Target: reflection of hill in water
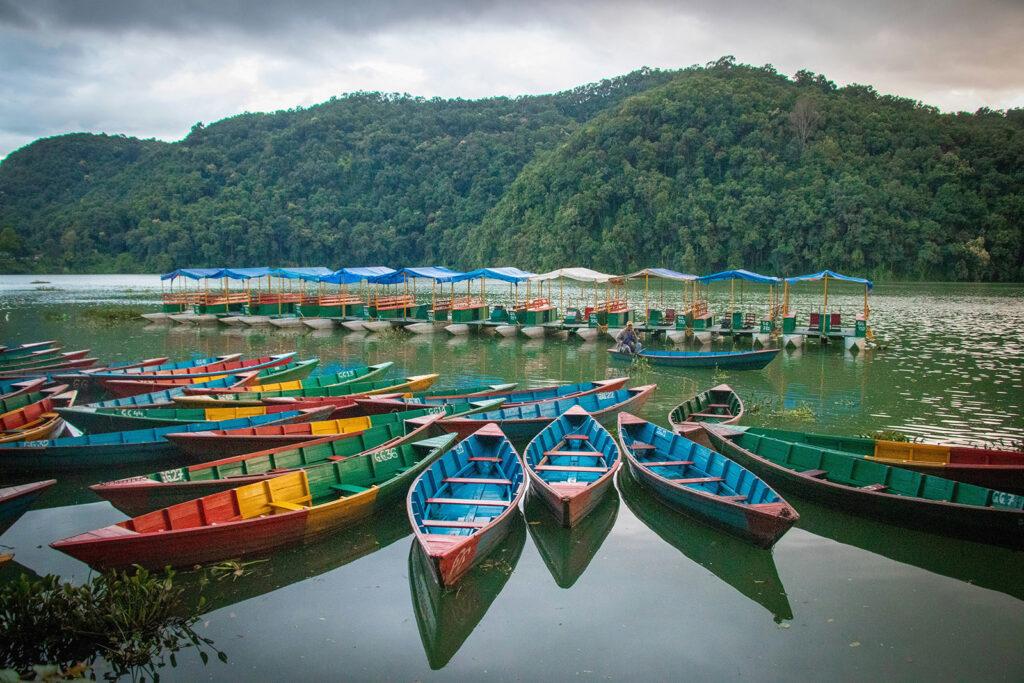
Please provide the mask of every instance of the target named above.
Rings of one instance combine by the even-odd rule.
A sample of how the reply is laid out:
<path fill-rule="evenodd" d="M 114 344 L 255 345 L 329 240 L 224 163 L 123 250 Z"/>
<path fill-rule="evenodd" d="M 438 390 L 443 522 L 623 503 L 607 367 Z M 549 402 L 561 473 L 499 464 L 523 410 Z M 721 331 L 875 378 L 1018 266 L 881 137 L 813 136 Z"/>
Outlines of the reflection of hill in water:
<path fill-rule="evenodd" d="M 427 559 L 415 541 L 411 545 L 409 556 L 409 580 L 414 610 L 421 638 L 430 667 L 435 670 L 443 668 L 458 651 L 485 615 L 490 606 L 500 593 L 514 570 L 525 544 L 525 525 L 520 514 L 516 514 L 510 533 L 494 551 L 475 567 L 454 587 L 448 590 L 443 589 L 434 576 Z"/>
<path fill-rule="evenodd" d="M 628 508 L 645 524 L 661 538 L 738 591 L 771 612 L 776 622 L 792 619 L 793 613 L 774 561 L 771 551 L 763 550 L 740 539 L 702 524 L 665 506 L 650 492 L 645 489 L 623 468 L 618 477 L 619 488 Z"/>
<path fill-rule="evenodd" d="M 525 513 L 529 532 L 556 584 L 562 588 L 570 588 L 584 572 L 614 525 L 620 504 L 617 492 L 612 488 L 600 504 L 570 529 L 562 527 L 540 499 L 531 493 L 526 498 Z"/>
<path fill-rule="evenodd" d="M 1024 600 L 1024 552 L 983 544 L 959 540 L 904 528 L 895 528 L 882 522 L 838 511 L 798 498 L 790 500 L 801 516 L 797 526 L 812 533 L 886 557 L 895 561 L 996 591 Z"/>
<path fill-rule="evenodd" d="M 411 534 L 404 506 L 394 506 L 376 513 L 372 517 L 341 533 L 331 535 L 310 543 L 277 551 L 266 561 L 246 566 L 244 575 L 237 578 L 213 579 L 203 587 L 201 593 L 206 599 L 206 613 L 250 599 L 331 571 L 375 552 Z M 199 573 L 183 573 L 177 575 L 191 584 L 192 590 L 199 591 Z M 245 562 L 261 558 L 245 558 Z"/>

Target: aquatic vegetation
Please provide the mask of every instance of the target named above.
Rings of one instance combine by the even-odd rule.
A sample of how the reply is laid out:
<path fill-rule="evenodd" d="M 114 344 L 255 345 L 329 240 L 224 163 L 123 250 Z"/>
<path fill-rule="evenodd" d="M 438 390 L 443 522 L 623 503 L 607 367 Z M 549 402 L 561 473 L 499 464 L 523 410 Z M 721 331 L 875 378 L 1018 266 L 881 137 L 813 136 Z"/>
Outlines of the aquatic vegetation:
<path fill-rule="evenodd" d="M 910 442 L 914 440 L 901 431 L 890 429 L 882 429 L 858 435 L 865 438 L 899 442 Z"/>
<path fill-rule="evenodd" d="M 85 321 L 97 323 L 111 323 L 128 320 L 134 320 L 140 315 L 140 309 L 134 307 L 122 306 L 92 306 L 82 310 L 81 315 Z"/>
<path fill-rule="evenodd" d="M 157 670 L 168 664 L 176 666 L 175 653 L 185 648 L 196 647 L 204 664 L 208 659 L 208 649 L 212 649 L 223 662 L 227 656 L 214 648 L 211 640 L 197 634 L 193 627 L 204 605 L 202 597 L 191 607 L 184 605 L 184 589 L 175 586 L 174 572 L 169 569 L 162 574 L 136 569 L 98 574 L 82 585 L 64 582 L 52 574 L 33 581 L 24 575 L 0 589 L 0 631 L 5 635 L 0 641 L 0 679 L 33 675 L 39 680 L 75 678 L 100 673 L 109 680 L 129 675 L 133 680 L 160 678 Z"/>

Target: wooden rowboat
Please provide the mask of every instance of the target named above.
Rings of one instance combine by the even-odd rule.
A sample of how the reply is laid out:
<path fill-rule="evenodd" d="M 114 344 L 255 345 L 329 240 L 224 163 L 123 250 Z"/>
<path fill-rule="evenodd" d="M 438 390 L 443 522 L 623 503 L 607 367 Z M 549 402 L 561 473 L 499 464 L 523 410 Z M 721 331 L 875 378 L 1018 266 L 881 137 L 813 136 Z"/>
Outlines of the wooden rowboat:
<path fill-rule="evenodd" d="M 71 369 L 76 369 L 88 368 L 96 364 L 98 359 L 91 357 L 60 361 L 50 365 L 13 369 L 0 371 L 0 379 L 28 379 L 50 375 L 56 371 L 63 371 Z"/>
<path fill-rule="evenodd" d="M 791 443 L 809 444 L 854 455 L 872 461 L 1010 493 L 1024 494 L 1024 452 L 952 445 L 903 442 L 869 438 L 818 434 L 763 428 L 747 428 L 751 433 Z"/>
<path fill-rule="evenodd" d="M 615 391 L 624 387 L 629 380 L 629 377 L 618 377 L 614 379 L 558 385 L 536 389 L 526 389 L 518 391 L 491 391 L 472 394 L 472 398 L 500 398 L 504 400 L 501 408 L 511 408 L 529 403 L 538 403 L 548 400 L 556 400 L 560 398 L 571 398 L 604 391 Z M 452 400 L 466 400 L 470 395 L 418 395 L 400 399 L 415 403 L 439 404 Z M 369 410 L 386 408 L 388 403 L 381 402 L 386 399 L 360 399 L 359 403 Z M 396 410 L 394 401 L 399 399 L 389 399 L 392 410 Z"/>
<path fill-rule="evenodd" d="M 26 512 L 40 495 L 47 489 L 57 482 L 54 479 L 5 488 L 0 488 L 0 535 L 14 524 L 20 516 Z"/>
<path fill-rule="evenodd" d="M 349 435 L 345 438 L 326 437 L 294 447 L 281 447 L 93 485 L 90 489 L 128 515 L 133 516 L 243 485 L 275 477 L 286 471 L 306 468 L 370 452 L 383 450 L 444 433 L 435 426 L 437 416 L 388 423 Z"/>
<path fill-rule="evenodd" d="M 300 410 L 215 423 L 199 423 L 191 425 L 67 437 L 44 440 L 28 440 L 11 443 L 0 443 L 0 473 L 29 473 L 80 470 L 125 468 L 143 463 L 153 463 L 182 457 L 175 445 L 164 438 L 167 433 L 194 430 L 243 427 L 307 418 Z"/>
<path fill-rule="evenodd" d="M 403 394 L 427 388 L 440 376 L 436 373 L 398 379 L 361 382 L 355 382 L 347 384 L 317 388 L 260 392 L 242 392 L 231 394 L 208 396 L 201 404 L 198 396 L 195 404 L 209 407 L 219 406 L 261 405 L 271 399 L 289 398 L 299 400 L 321 397 L 340 397 L 399 393 Z"/>
<path fill-rule="evenodd" d="M 204 564 L 232 558 L 266 554 L 292 544 L 312 541 L 347 527 L 400 498 L 413 479 L 454 444 L 455 436 L 443 435 L 382 451 L 364 454 L 302 470 L 290 471 L 277 477 L 185 502 L 53 543 L 53 547 L 95 567 L 121 567 L 137 564 L 150 568 Z"/>
<path fill-rule="evenodd" d="M 0 364 L 0 369 L 5 372 L 28 371 L 37 368 L 53 366 L 73 361 L 77 361 L 86 357 L 90 350 L 86 349 L 59 353 L 60 347 L 52 350 L 52 354 L 41 356 L 36 354 L 20 359 L 16 359 Z M 41 351 L 37 354 L 45 353 Z"/>
<path fill-rule="evenodd" d="M 1024 548 L 1024 497 L 903 469 L 810 444 L 792 443 L 724 426 L 704 424 L 710 440 L 716 449 L 752 470 L 771 483 L 799 495 L 831 506 L 874 517 L 900 525 L 981 542 Z"/>
<path fill-rule="evenodd" d="M 541 431 L 529 444 L 523 454 L 531 489 L 549 508 L 562 526 L 572 527 L 598 505 L 612 486 L 613 479 L 621 464 L 621 453 L 612 436 L 580 406 L 576 405 L 570 408 Z"/>
<path fill-rule="evenodd" d="M 97 409 L 84 406 L 57 408 L 56 412 L 77 428 L 88 434 L 96 434 L 189 425 L 200 422 L 217 422 L 247 417 L 277 414 L 297 409 L 287 405 L 271 406 L 254 406 L 235 408 L 185 409 L 167 408 L 105 408 Z M 321 419 L 332 411 L 327 406 L 305 412 L 309 419 Z"/>
<path fill-rule="evenodd" d="M 84 371 L 88 374 L 119 375 L 129 378 L 139 375 L 150 374 L 162 374 L 168 372 L 183 370 L 199 372 L 203 372 L 202 367 L 240 360 L 242 354 L 236 353 L 217 356 L 198 358 L 186 361 L 169 362 L 161 363 L 155 366 L 125 367 L 115 367 L 94 371 Z"/>
<path fill-rule="evenodd" d="M 0 358 L 7 359 L 24 356 L 39 350 L 51 347 L 58 343 L 56 340 L 46 340 L 48 341 L 35 342 L 11 346 L 5 346 L 0 353 Z"/>
<path fill-rule="evenodd" d="M 0 369 L 4 369 L 15 366 L 22 363 L 31 363 L 42 359 L 53 358 L 59 353 L 63 347 L 59 346 L 46 346 L 29 350 L 19 354 L 4 354 L 0 355 Z"/>
<path fill-rule="evenodd" d="M 229 375 L 256 372 L 267 368 L 284 365 L 292 361 L 296 353 L 290 353 L 247 360 L 240 360 L 213 364 L 201 367 L 202 372 L 191 372 L 187 370 L 175 370 L 151 374 L 143 373 L 131 379 L 126 379 L 99 374 L 95 375 L 107 391 L 116 396 L 127 396 L 172 388 L 179 385 L 188 385 L 207 380 L 220 379 Z"/>
<path fill-rule="evenodd" d="M 426 391 L 415 392 L 410 395 L 411 398 L 446 398 L 463 399 L 485 397 L 489 394 L 512 392 L 518 385 L 517 382 L 508 383 L 486 384 L 454 388 L 433 389 Z"/>
<path fill-rule="evenodd" d="M 518 562 L 525 544 L 526 534 L 521 516 L 515 514 L 507 535 L 488 556 L 500 570 L 495 571 L 480 567 L 466 573 L 460 581 L 457 590 L 448 590 L 436 580 L 429 561 L 415 541 L 410 546 L 408 564 L 410 593 L 422 643 L 429 666 L 434 670 L 443 669 L 459 650 L 485 615 L 508 581 Z"/>
<path fill-rule="evenodd" d="M 643 350 L 638 355 L 614 349 L 607 349 L 614 359 L 629 362 L 636 358 L 641 358 L 655 365 L 695 368 L 717 368 L 737 370 L 757 370 L 765 367 L 774 360 L 779 353 L 780 349 L 735 352 L 731 351 L 686 352 L 680 351 Z"/>
<path fill-rule="evenodd" d="M 289 381 L 279 380 L 258 381 L 246 386 L 244 391 L 248 393 L 259 393 L 292 390 L 300 390 L 338 386 L 368 381 L 384 373 L 393 366 L 393 362 L 386 362 L 374 365 L 356 367 L 334 373 L 312 377 L 306 379 Z M 176 403 L 187 405 L 191 395 L 211 396 L 238 393 L 238 388 L 205 385 L 184 387 L 184 396 L 175 399 Z"/>
<path fill-rule="evenodd" d="M 6 400 L 5 404 L 12 409 L 0 415 L 0 444 L 13 445 L 23 442 L 50 438 L 62 430 L 65 423 L 55 411 L 58 406 L 69 405 L 75 401 L 75 392 L 70 392 L 54 395 L 49 392 L 34 392 Z M 55 388 L 56 391 L 63 391 L 64 385 Z"/>
<path fill-rule="evenodd" d="M 728 384 L 722 384 L 698 394 L 677 406 L 669 413 L 668 420 L 674 431 L 693 440 L 698 440 L 704 436 L 699 426 L 699 422 L 710 422 L 720 424 L 733 424 L 739 421 L 744 413 L 744 405 L 737 393 Z"/>
<path fill-rule="evenodd" d="M 215 430 L 168 434 L 166 438 L 175 443 L 181 451 L 197 462 L 284 447 L 289 447 L 326 437 L 340 438 L 388 423 L 401 423 L 411 419 L 432 415 L 443 416 L 463 415 L 495 408 L 501 405 L 500 400 L 453 404 L 408 411 L 346 418 L 227 430 Z M 328 412 L 333 408 L 326 406 L 319 409 Z"/>
<path fill-rule="evenodd" d="M 498 426 L 492 423 L 487 423 L 446 453 L 415 480 L 407 495 L 407 511 L 418 543 L 439 583 L 445 586 L 452 586 L 501 542 L 519 513 L 518 506 L 526 490 L 523 468 L 517 452 Z"/>
<path fill-rule="evenodd" d="M 799 518 L 796 510 L 768 485 L 749 470 L 720 453 L 628 413 L 621 413 L 618 419 L 619 437 L 631 474 L 669 506 L 736 535 L 764 548 L 770 548 Z"/>
<path fill-rule="evenodd" d="M 36 391 L 42 390 L 42 388 L 48 384 L 49 380 L 44 377 L 24 380 L 6 380 L 0 381 L 0 400 L 5 400 Z"/>
<path fill-rule="evenodd" d="M 580 406 L 599 422 L 606 425 L 614 422 L 615 416 L 621 410 L 638 410 L 655 391 L 656 384 L 614 391 L 589 394 L 573 398 L 523 405 L 495 410 L 463 417 L 444 419 L 440 424 L 446 430 L 455 432 L 464 437 L 469 436 L 487 422 L 495 422 L 510 439 L 527 441 L 532 439 L 550 423 L 572 407 Z"/>

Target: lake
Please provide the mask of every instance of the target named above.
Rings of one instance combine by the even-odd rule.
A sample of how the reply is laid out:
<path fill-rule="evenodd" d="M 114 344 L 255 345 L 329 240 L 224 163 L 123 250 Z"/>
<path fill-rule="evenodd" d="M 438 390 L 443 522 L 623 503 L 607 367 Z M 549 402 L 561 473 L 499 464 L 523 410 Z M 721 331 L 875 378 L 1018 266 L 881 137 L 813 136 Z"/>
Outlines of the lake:
<path fill-rule="evenodd" d="M 1024 669 L 1024 553 L 903 529 L 821 507 L 782 492 L 801 514 L 801 521 L 768 553 L 668 510 L 623 472 L 617 482 L 618 494 L 572 531 L 559 529 L 535 500 L 529 500 L 514 530 L 496 554 L 453 592 L 440 594 L 416 556 L 403 506 L 321 543 L 279 553 L 238 579 L 219 581 L 206 591 L 211 602 L 198 627 L 228 658 L 203 665 L 194 649 L 178 653 L 177 666 L 159 669 L 164 680 L 267 680 L 293 678 L 378 680 L 447 679 L 748 679 L 1023 680 Z M 640 414 L 665 426 L 670 408 L 705 387 L 728 381 L 748 403 L 747 424 L 846 434 L 892 429 L 922 440 L 1019 448 L 1024 437 L 1024 285 L 901 284 L 877 286 L 871 297 L 871 322 L 882 348 L 852 354 L 836 346 L 785 352 L 763 371 L 726 373 L 654 367 L 633 372 L 632 384 L 659 384 Z M 395 361 L 394 376 L 441 372 L 438 388 L 506 379 L 526 387 L 620 376 L 631 368 L 608 360 L 608 340 L 596 342 L 350 333 L 146 325 L 142 320 L 100 324 L 82 315 L 89 306 L 125 303 L 152 308 L 161 287 L 154 276 L 0 276 L 0 340 L 7 343 L 53 338 L 107 360 L 240 352 L 253 356 L 285 351 L 320 357 L 324 366 Z M 36 507 L 0 538 L 22 568 L 83 580 L 89 568 L 47 546 L 49 542 L 125 518 L 85 487 L 106 478 L 100 473 L 63 478 Z M 853 313 L 861 303 L 859 289 L 830 293 L 830 301 Z M 799 311 L 815 305 L 822 292 L 810 286 L 793 295 Z M 713 304 L 729 297 L 727 285 L 713 292 Z"/>

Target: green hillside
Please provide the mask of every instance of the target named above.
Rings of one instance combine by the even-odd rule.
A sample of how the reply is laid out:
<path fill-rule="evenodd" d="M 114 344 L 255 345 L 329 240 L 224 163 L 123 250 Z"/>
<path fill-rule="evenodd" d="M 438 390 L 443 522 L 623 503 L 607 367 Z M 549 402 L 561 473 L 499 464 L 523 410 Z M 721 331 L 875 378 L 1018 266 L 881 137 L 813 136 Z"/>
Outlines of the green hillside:
<path fill-rule="evenodd" d="M 646 70 L 554 95 L 469 101 L 358 93 L 306 109 L 242 115 L 195 129 L 176 144 L 80 133 L 40 140 L 10 155 L 0 166 L 0 271 L 158 271 L 186 265 L 407 265 L 439 263 L 458 268 L 506 264 L 535 269 L 582 265 L 615 272 L 655 264 L 698 273 L 735 265 L 784 275 L 826 267 L 879 277 L 1002 280 L 1024 280 L 1024 111 L 945 115 L 911 101 L 880 95 L 864 85 L 841 88 L 806 71 L 791 80 L 770 69 L 739 66 L 724 58 L 714 65 L 673 72 Z"/>

